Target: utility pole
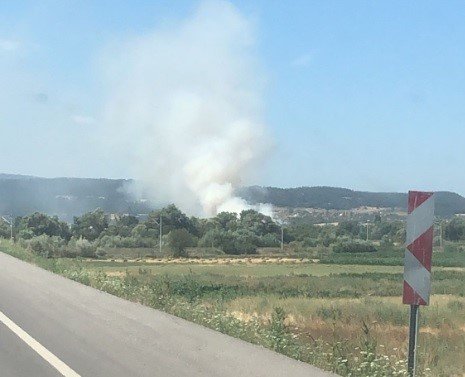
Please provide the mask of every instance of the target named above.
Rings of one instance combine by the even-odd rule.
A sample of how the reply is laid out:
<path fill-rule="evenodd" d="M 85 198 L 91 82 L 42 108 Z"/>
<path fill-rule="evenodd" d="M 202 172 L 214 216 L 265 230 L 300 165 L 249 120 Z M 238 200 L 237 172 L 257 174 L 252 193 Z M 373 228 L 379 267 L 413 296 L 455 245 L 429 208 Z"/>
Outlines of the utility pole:
<path fill-rule="evenodd" d="M 162 254 L 162 226 L 163 228 L 162 221 L 162 214 L 160 213 L 159 221 L 154 220 L 154 221 L 158 226 L 159 224 L 159 247 L 160 257 Z M 154 251 L 154 257 L 155 255 L 155 249 Z"/>
<path fill-rule="evenodd" d="M 370 240 L 369 239 L 369 222 L 367 222 L 366 227 L 366 241 Z"/>
<path fill-rule="evenodd" d="M 159 237 L 159 247 L 160 257 L 162 254 L 162 215 L 160 212 L 160 218 L 159 223 L 160 229 L 159 234 L 160 232 Z"/>
<path fill-rule="evenodd" d="M 281 234 L 280 240 L 281 246 L 280 244 L 281 252 L 285 251 L 284 250 L 284 221 L 280 219 L 278 219 L 274 221 L 280 226 Z"/>
<path fill-rule="evenodd" d="M 11 215 L 6 215 L 10 218 L 8 220 L 6 217 L 2 216 L 1 217 L 4 221 L 10 225 L 10 240 L 12 244 L 14 240 L 13 237 L 13 215 L 9 214 Z"/>
<path fill-rule="evenodd" d="M 439 239 L 440 247 L 441 251 L 444 251 L 443 240 L 443 226 L 442 221 L 439 225 Z"/>

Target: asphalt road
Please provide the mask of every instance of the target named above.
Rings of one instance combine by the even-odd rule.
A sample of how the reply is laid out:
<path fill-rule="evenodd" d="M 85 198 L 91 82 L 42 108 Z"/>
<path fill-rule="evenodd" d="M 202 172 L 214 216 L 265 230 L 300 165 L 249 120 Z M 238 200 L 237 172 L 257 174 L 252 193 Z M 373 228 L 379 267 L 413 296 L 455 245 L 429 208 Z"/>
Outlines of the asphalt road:
<path fill-rule="evenodd" d="M 5 319 L 0 320 L 0 376 L 5 377 L 54 377 L 58 376 L 107 377 L 128 377 L 148 376 L 152 377 L 215 376 L 227 377 L 250 376 L 322 377 L 331 375 L 311 366 L 153 309 L 129 302 L 58 276 L 4 254 L 0 252 L 0 317 Z M 54 365 L 61 363 L 72 372 L 59 372 Z M 15 323 L 8 326 L 8 319 Z M 47 356 L 46 351 L 53 355 Z"/>

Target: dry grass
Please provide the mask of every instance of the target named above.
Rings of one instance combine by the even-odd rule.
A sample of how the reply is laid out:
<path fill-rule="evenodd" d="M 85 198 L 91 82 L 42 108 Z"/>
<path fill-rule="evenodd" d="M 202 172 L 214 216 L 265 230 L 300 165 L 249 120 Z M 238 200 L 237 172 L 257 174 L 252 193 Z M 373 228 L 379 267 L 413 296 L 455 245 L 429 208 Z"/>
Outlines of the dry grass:
<path fill-rule="evenodd" d="M 89 267 L 106 271 L 114 276 L 128 275 L 138 277 L 140 268 L 146 269 L 149 275 L 154 277 L 164 275 L 177 279 L 188 277 L 203 285 L 218 284 L 226 290 L 233 289 L 232 296 L 218 303 L 216 295 L 197 298 L 205 307 L 218 308 L 220 304 L 223 313 L 245 323 L 259 322 L 265 326 L 269 324 L 275 308 L 282 307 L 286 314 L 285 323 L 292 335 L 304 343 L 313 344 L 316 340 L 332 344 L 343 344 L 347 353 L 361 348 L 366 338 L 363 329 L 364 324 L 368 325 L 371 337 L 377 345 L 377 352 L 402 360 L 406 358 L 408 311 L 408 306 L 402 305 L 400 295 L 382 295 L 378 293 L 397 287 L 395 291 L 401 292 L 402 266 L 364 265 L 327 265 L 297 258 L 266 258 L 195 258 L 188 260 L 162 259 L 132 265 L 128 263 L 90 262 Z M 464 269 L 456 267 L 439 267 L 434 269 L 438 276 L 432 287 L 442 293 L 432 295 L 430 306 L 421 309 L 421 322 L 419 342 L 419 363 L 421 367 L 421 375 L 438 376 L 462 376 L 465 369 L 465 310 L 464 290 L 465 282 Z M 306 284 L 320 291 L 317 296 L 297 294 L 290 296 L 280 288 L 298 289 Z M 254 288 L 238 293 L 237 288 L 250 286 Z"/>

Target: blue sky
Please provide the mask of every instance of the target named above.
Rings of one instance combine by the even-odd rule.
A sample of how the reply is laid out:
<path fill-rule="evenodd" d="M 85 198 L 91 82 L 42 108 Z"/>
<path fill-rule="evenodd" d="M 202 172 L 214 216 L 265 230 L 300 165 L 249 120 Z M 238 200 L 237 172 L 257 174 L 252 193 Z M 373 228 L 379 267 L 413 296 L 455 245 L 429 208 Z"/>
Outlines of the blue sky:
<path fill-rule="evenodd" d="M 268 156 L 264 167 L 253 183 L 278 186 L 327 185 L 374 191 L 404 191 L 411 188 L 456 191 L 465 195 L 465 175 L 462 168 L 465 164 L 465 5 L 459 1 L 232 1 L 239 11 L 253 22 L 257 39 L 255 48 L 266 83 L 264 102 L 264 116 L 275 146 Z M 29 174 L 45 176 L 128 177 L 131 171 L 121 160 L 100 146 L 102 134 L 96 130 L 98 114 L 104 102 L 98 60 L 109 46 L 187 17 L 197 5 L 198 1 L 40 1 L 0 1 L 0 153 L 0 172 Z"/>

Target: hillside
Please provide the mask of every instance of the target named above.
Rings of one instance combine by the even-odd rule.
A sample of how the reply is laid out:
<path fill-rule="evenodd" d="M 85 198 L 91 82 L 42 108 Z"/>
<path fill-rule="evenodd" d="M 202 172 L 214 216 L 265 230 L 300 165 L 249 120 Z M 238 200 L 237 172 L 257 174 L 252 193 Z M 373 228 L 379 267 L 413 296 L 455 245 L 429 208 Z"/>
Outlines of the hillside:
<path fill-rule="evenodd" d="M 126 195 L 123 189 L 124 185 L 131 181 L 125 180 L 73 178 L 56 178 L 50 179 L 24 176 L 0 175 L 0 214 L 11 214 L 19 216 L 37 211 L 59 216 L 60 218 L 71 221 L 73 217 L 100 207 L 107 212 L 146 213 L 150 210 L 147 205 L 135 201 Z"/>
<path fill-rule="evenodd" d="M 11 174 L 5 174 L 0 173 L 0 180 L 13 179 L 26 179 L 35 178 L 32 176 L 25 175 Z"/>
<path fill-rule="evenodd" d="M 128 180 L 73 178 L 43 178 L 5 174 L 0 174 L 0 214 L 12 214 L 16 216 L 23 215 L 38 211 L 58 216 L 69 221 L 75 216 L 99 207 L 110 213 L 124 212 L 136 214 L 150 211 L 150 206 L 146 203 L 136 201 L 125 194 L 124 186 L 132 182 Z M 406 208 L 407 195 L 403 193 L 376 193 L 356 191 L 344 188 L 324 187 L 281 188 L 252 186 L 237 190 L 237 194 L 252 204 L 259 203 L 270 203 L 276 206 L 296 208 L 298 207 L 347 210 L 364 206 L 388 208 Z M 436 213 L 441 216 L 448 216 L 458 213 L 465 213 L 465 198 L 457 194 L 449 192 L 438 192 L 436 199 Z"/>
<path fill-rule="evenodd" d="M 237 193 L 251 204 L 260 203 L 270 203 L 276 206 L 283 207 L 289 207 L 320 208 L 325 209 L 348 210 L 363 206 L 389 208 L 400 208 L 405 209 L 407 204 L 407 193 L 379 193 L 356 191 L 344 188 L 324 187 L 317 187 L 283 188 L 252 186 L 239 189 Z M 449 216 L 459 213 L 465 213 L 465 198 L 455 193 L 449 192 L 438 192 L 436 195 L 436 214 L 440 216 Z"/>

